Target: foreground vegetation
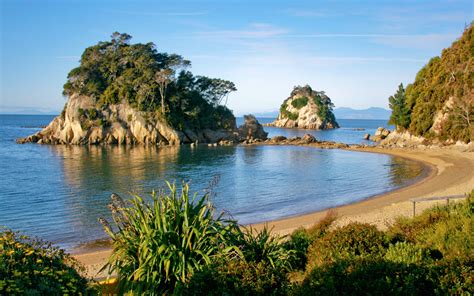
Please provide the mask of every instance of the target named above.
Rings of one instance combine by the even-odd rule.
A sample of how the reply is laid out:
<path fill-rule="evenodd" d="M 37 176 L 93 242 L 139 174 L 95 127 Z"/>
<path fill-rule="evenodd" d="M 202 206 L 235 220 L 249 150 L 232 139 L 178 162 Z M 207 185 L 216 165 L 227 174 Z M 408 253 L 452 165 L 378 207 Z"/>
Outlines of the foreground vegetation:
<path fill-rule="evenodd" d="M 266 228 L 259 230 L 241 227 L 233 220 L 227 220 L 217 214 L 206 196 L 190 196 L 187 184 L 179 190 L 173 184 L 167 190 L 158 192 L 146 200 L 137 196 L 128 205 L 114 194 L 110 206 L 114 223 L 102 222 L 113 243 L 113 254 L 105 268 L 117 274 L 119 284 L 117 288 L 119 293 L 145 294 L 206 295 L 412 295 L 472 295 L 474 272 L 474 190 L 465 201 L 430 209 L 415 218 L 400 218 L 386 231 L 381 231 L 372 225 L 355 223 L 342 227 L 333 227 L 336 215 L 332 212 L 309 229 L 298 229 L 287 237 L 279 237 Z M 45 248 L 22 242 L 14 233 L 7 231 L 2 233 L 0 253 L 0 293 L 30 293 L 75 294 L 87 291 L 86 282 L 66 261 L 70 259 L 61 252 L 54 256 Z M 47 280 L 50 284 L 47 291 L 42 284 Z M 20 247 L 11 247 L 18 243 Z"/>
<path fill-rule="evenodd" d="M 0 232 L 0 295 L 67 295 L 88 294 L 91 290 L 87 279 L 78 274 L 83 270 L 76 261 L 62 250 L 53 246 L 49 243 L 27 237 L 6 229 Z"/>
<path fill-rule="evenodd" d="M 451 139 L 455 141 L 460 140 L 467 142 L 474 141 L 474 26 L 472 22 L 465 30 L 462 36 L 448 48 L 444 49 L 441 55 L 433 58 L 417 73 L 415 81 L 405 88 L 401 85 L 394 96 L 389 98 L 390 106 L 392 110 L 391 123 L 396 125 L 399 130 L 406 130 L 415 135 L 423 136 L 429 139 L 438 138 L 442 140 Z M 446 113 L 446 117 L 440 126 L 434 126 L 437 112 Z"/>

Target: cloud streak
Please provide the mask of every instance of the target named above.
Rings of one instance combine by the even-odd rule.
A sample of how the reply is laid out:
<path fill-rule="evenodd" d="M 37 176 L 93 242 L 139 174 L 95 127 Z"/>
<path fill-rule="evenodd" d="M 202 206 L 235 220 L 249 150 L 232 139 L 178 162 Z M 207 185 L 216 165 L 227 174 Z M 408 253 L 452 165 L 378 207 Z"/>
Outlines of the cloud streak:
<path fill-rule="evenodd" d="M 116 11 L 114 10 L 109 12 L 124 14 L 140 16 L 167 16 L 171 17 L 190 16 L 201 16 L 206 15 L 210 12 L 206 11 L 169 11 L 163 12 L 143 11 Z"/>
<path fill-rule="evenodd" d="M 281 36 L 289 32 L 287 29 L 276 27 L 270 24 L 262 23 L 252 23 L 249 27 L 244 29 L 230 30 L 216 30 L 196 32 L 196 36 L 200 38 L 219 39 L 257 39 L 274 37 Z"/>

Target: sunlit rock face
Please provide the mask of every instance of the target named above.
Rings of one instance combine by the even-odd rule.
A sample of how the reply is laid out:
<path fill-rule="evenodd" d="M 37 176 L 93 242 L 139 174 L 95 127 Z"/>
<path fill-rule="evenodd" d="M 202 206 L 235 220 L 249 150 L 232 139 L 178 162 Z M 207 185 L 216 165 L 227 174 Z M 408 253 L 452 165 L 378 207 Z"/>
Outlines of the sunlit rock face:
<path fill-rule="evenodd" d="M 96 108 L 94 100 L 86 96 L 72 95 L 68 100 L 62 113 L 53 120 L 46 128 L 35 134 L 24 138 L 18 139 L 17 143 L 64 144 L 82 145 L 93 144 L 142 144 L 175 145 L 182 143 L 198 142 L 217 142 L 223 140 L 239 141 L 237 129 L 223 130 L 212 130 L 208 129 L 200 130 L 193 130 L 185 129 L 181 131 L 174 129 L 166 122 L 149 112 L 138 111 L 126 103 L 109 105 L 105 108 Z"/>

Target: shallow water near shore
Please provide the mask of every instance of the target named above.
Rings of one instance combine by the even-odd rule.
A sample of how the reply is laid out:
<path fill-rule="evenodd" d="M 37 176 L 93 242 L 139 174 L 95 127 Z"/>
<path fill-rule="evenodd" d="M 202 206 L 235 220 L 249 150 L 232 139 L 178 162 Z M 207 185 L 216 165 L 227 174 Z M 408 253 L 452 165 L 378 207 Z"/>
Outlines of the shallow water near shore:
<path fill-rule="evenodd" d="M 53 242 L 70 250 L 79 244 L 105 238 L 105 234 L 97 221 L 98 217 L 109 217 L 108 205 L 110 193 L 115 192 L 128 199 L 132 193 L 148 195 L 152 190 L 162 188 L 165 180 L 190 182 L 191 191 L 202 194 L 214 177 L 220 180 L 213 189 L 212 201 L 219 211 L 225 211 L 243 224 L 261 222 L 306 213 L 357 201 L 407 185 L 423 173 L 422 164 L 401 158 L 387 155 L 338 150 L 325 150 L 308 147 L 284 146 L 248 146 L 215 147 L 199 146 L 193 149 L 188 146 L 159 148 L 153 147 L 100 147 L 56 146 L 29 144 L 21 145 L 15 144 L 15 138 L 34 133 L 51 120 L 52 116 L 10 116 L 0 115 L 0 153 L 2 160 L 0 175 L 0 224 Z M 360 141 L 362 135 L 375 129 L 381 122 L 352 121 L 345 124 L 341 121 L 342 128 L 336 131 L 311 131 L 318 139 L 342 141 L 349 143 Z M 267 128 L 271 136 L 278 134 L 294 136 L 308 131 Z M 362 132 L 352 128 L 366 128 Z"/>

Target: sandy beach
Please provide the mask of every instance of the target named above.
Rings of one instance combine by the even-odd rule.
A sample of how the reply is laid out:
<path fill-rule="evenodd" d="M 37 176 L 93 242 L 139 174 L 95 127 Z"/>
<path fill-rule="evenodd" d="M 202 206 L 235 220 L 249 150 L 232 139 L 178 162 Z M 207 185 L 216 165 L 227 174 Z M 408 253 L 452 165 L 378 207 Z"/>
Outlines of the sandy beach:
<path fill-rule="evenodd" d="M 436 149 L 418 150 L 375 148 L 350 148 L 350 150 L 374 153 L 383 153 L 407 158 L 413 160 L 422 162 L 427 165 L 426 175 L 417 182 L 409 186 L 355 203 L 334 208 L 338 216 L 336 225 L 344 225 L 355 221 L 373 224 L 382 229 L 386 228 L 397 216 L 412 216 L 412 204 L 409 199 L 416 198 L 455 195 L 464 194 L 474 189 L 474 152 L 460 152 L 454 148 L 446 149 Z M 326 215 L 327 210 L 253 225 L 257 228 L 261 228 L 266 224 L 279 234 L 288 234 L 300 227 L 309 227 Z M 105 273 L 99 274 L 97 272 L 105 263 L 110 254 L 110 250 L 89 251 L 85 250 L 73 256 L 86 267 L 89 276 L 97 278 L 105 277 Z M 432 202 L 421 202 L 417 204 L 416 210 L 418 214 L 437 203 L 446 203 L 446 201 L 436 201 Z"/>

